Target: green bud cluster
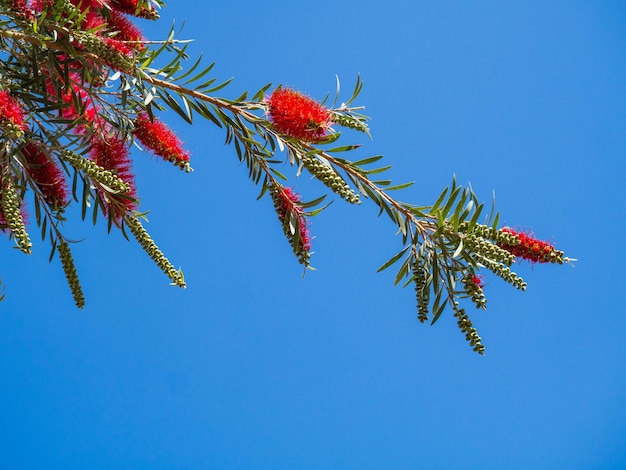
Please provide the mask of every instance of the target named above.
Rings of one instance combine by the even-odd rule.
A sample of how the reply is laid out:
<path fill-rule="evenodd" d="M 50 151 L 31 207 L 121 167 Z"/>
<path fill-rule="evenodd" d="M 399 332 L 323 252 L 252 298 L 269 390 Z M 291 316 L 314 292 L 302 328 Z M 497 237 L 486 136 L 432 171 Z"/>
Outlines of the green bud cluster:
<path fill-rule="evenodd" d="M 487 259 L 483 259 L 482 261 L 490 271 L 497 275 L 504 280 L 508 282 L 518 289 L 522 290 L 522 291 L 526 290 L 527 284 L 523 279 L 514 272 L 513 273 L 509 267 L 499 263 L 497 263 Z"/>
<path fill-rule="evenodd" d="M 512 233 L 484 225 L 480 224 L 475 224 L 472 230 L 471 234 L 476 236 L 485 238 L 496 242 L 505 244 L 508 246 L 514 246 L 520 244 L 519 237 L 518 237 Z M 465 221 L 459 224 L 458 230 L 462 233 L 468 233 L 469 226 L 469 222 Z"/>
<path fill-rule="evenodd" d="M 351 204 L 360 204 L 360 200 L 359 195 L 355 193 L 345 181 L 331 166 L 312 156 L 303 156 L 301 160 L 304 167 L 319 180 L 334 192 Z"/>
<path fill-rule="evenodd" d="M 128 183 L 125 182 L 111 171 L 105 169 L 94 162 L 83 157 L 73 152 L 65 150 L 61 155 L 62 158 L 69 163 L 77 170 L 81 171 L 91 179 L 117 192 L 128 193 L 131 189 Z"/>
<path fill-rule="evenodd" d="M 3 121 L 1 125 L 1 130 L 4 137 L 11 140 L 17 140 L 23 136 L 24 132 L 20 126 L 12 122 L 8 121 Z"/>
<path fill-rule="evenodd" d="M 417 301 L 418 319 L 422 324 L 428 320 L 430 297 L 430 287 L 427 282 L 425 268 L 418 263 L 413 263 L 412 268 L 414 280 Z"/>
<path fill-rule="evenodd" d="M 152 239 L 137 217 L 127 216 L 125 221 L 131 232 L 142 247 L 151 258 L 172 281 L 174 285 L 184 288 L 186 287 L 182 270 L 176 270 L 169 260 L 164 255 Z"/>
<path fill-rule="evenodd" d="M 117 51 L 100 38 L 92 34 L 74 32 L 71 34 L 75 35 L 85 49 L 89 52 L 95 55 L 104 61 L 108 65 L 116 69 L 123 71 L 129 71 L 132 69 L 133 65 L 132 61 L 125 55 Z"/>
<path fill-rule="evenodd" d="M 461 281 L 465 288 L 465 293 L 470 296 L 471 300 L 476 306 L 476 308 L 481 308 L 485 311 L 487 301 L 482 288 L 475 280 L 475 274 L 470 272 Z"/>
<path fill-rule="evenodd" d="M 21 201 L 15 189 L 10 182 L 6 182 L 1 192 L 1 201 L 3 214 L 9 228 L 15 239 L 17 247 L 25 254 L 31 254 L 32 245 L 21 214 Z"/>
<path fill-rule="evenodd" d="M 369 133 L 369 129 L 367 125 L 362 121 L 354 117 L 336 112 L 333 112 L 331 118 L 333 123 L 335 123 L 343 127 L 354 129 L 361 132 Z"/>
<path fill-rule="evenodd" d="M 68 243 L 61 239 L 57 247 L 62 265 L 67 281 L 72 293 L 76 306 L 81 309 L 85 307 L 85 299 L 77 273 L 73 258 Z"/>
<path fill-rule="evenodd" d="M 473 326 L 471 321 L 466 313 L 464 309 L 455 309 L 454 315 L 457 319 L 457 325 L 465 335 L 466 340 L 468 341 L 473 350 L 481 355 L 484 355 L 485 348 L 481 341 L 481 337 L 478 335 L 477 331 Z"/>
<path fill-rule="evenodd" d="M 516 257 L 506 250 L 483 238 L 473 234 L 465 236 L 465 245 L 471 248 L 472 251 L 481 255 L 486 258 L 503 264 L 507 266 L 511 266 Z"/>
<path fill-rule="evenodd" d="M 564 256 L 564 252 L 560 250 L 555 249 L 549 253 L 549 262 L 551 263 L 562 264 L 567 260 Z"/>

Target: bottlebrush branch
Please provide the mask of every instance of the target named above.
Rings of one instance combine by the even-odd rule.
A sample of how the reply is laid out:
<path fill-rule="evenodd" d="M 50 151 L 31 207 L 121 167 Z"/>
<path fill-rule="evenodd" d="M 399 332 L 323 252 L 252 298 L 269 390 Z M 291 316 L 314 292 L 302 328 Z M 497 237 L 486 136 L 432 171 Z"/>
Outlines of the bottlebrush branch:
<path fill-rule="evenodd" d="M 246 165 L 250 179 L 261 189 L 259 198 L 268 196 L 294 255 L 305 268 L 310 268 L 312 251 L 311 218 L 322 212 L 326 194 L 308 201 L 295 192 L 281 170 L 286 162 L 294 168 L 295 177 L 306 171 L 328 190 L 351 204 L 360 204 L 363 198 L 371 200 L 398 227 L 403 248 L 378 269 L 397 268 L 395 283 L 415 287 L 418 321 L 435 323 L 448 306 L 473 350 L 483 355 L 484 347 L 461 301 L 485 310 L 487 302 L 481 271 L 490 271 L 518 289 L 526 289 L 526 282 L 510 269 L 517 259 L 560 264 L 570 261 L 560 250 L 524 231 L 498 226 L 498 213 L 483 214 L 484 206 L 470 188 L 462 188 L 453 181 L 430 206 L 418 206 L 397 200 L 391 193 L 409 187 L 411 183 L 395 185 L 379 176 L 391 166 L 376 166 L 383 156 L 374 156 L 354 161 L 345 157 L 360 145 L 337 145 L 343 127 L 369 135 L 368 118 L 353 104 L 364 85 L 358 78 L 350 99 L 336 107 L 340 88 L 331 107 L 292 88 L 268 84 L 249 97 L 247 91 L 234 100 L 214 96 L 231 82 L 218 83 L 211 75 L 213 64 L 203 67 L 200 59 L 187 68 L 187 41 L 176 40 L 172 32 L 165 41 L 148 41 L 134 22 L 136 18 L 158 19 L 157 7 L 165 6 L 162 0 L 0 0 L 0 227 L 24 253 L 30 254 L 32 245 L 25 221 L 27 212 L 34 209 L 36 225 L 51 248 L 50 259 L 58 254 L 76 304 L 81 309 L 85 302 L 69 240 L 63 232 L 66 206 L 78 202 L 83 220 L 90 216 L 93 223 L 106 218 L 109 232 L 114 227 L 132 235 L 175 286 L 186 287 L 182 271 L 174 267 L 142 225 L 131 151 L 134 143 L 186 171 L 191 171 L 190 155 L 174 132 L 157 117 L 160 111 L 169 108 L 191 124 L 196 115 L 225 130 L 226 143 L 233 146 L 238 159 Z"/>

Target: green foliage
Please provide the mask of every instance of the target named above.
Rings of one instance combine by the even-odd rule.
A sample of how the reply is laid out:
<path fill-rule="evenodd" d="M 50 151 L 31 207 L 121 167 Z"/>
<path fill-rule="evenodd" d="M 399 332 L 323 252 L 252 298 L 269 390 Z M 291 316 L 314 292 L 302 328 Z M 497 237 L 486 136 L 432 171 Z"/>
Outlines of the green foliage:
<path fill-rule="evenodd" d="M 188 53 L 189 41 L 176 39 L 173 27 L 166 39 L 130 49 L 110 47 L 116 36 L 107 34 L 106 26 L 84 29 L 86 11 L 67 0 L 52 1 L 40 12 L 26 14 L 18 1 L 1 0 L 0 5 L 0 90 L 9 90 L 29 114 L 27 130 L 0 134 L 0 166 L 2 170 L 2 207 L 7 229 L 20 249 L 29 254 L 31 245 L 18 210 L 31 192 L 41 238 L 50 242 L 52 259 L 57 250 L 77 306 L 84 307 L 84 299 L 67 239 L 62 233 L 65 207 L 49 203 L 36 179 L 31 176 L 23 145 L 29 142 L 41 143 L 52 161 L 59 161 L 70 182 L 73 201 L 80 204 L 83 221 L 89 216 L 94 224 L 105 217 L 108 230 L 128 228 L 139 244 L 171 280 L 173 285 L 185 287 L 183 273 L 172 265 L 140 223 L 141 213 L 127 208 L 136 202 L 129 184 L 115 168 L 105 168 L 88 156 L 95 136 L 114 132 L 128 147 L 135 140 L 136 116 L 144 111 L 153 120 L 161 110 L 171 109 L 190 125 L 201 118 L 224 130 L 225 144 L 232 146 L 238 159 L 245 165 L 250 180 L 259 187 L 260 197 L 270 196 L 286 238 L 299 262 L 309 269 L 311 255 L 306 220 L 320 213 L 325 195 L 305 203 L 285 186 L 284 163 L 292 167 L 296 177 L 306 171 L 328 190 L 351 204 L 360 204 L 363 197 L 369 200 L 398 227 L 402 248 L 380 267 L 379 271 L 395 268 L 394 285 L 415 286 L 418 321 L 436 323 L 448 306 L 473 350 L 483 355 L 484 347 L 464 308 L 459 307 L 459 300 L 467 300 L 480 309 L 486 308 L 486 297 L 474 277 L 482 269 L 489 270 L 522 291 L 527 284 L 510 269 L 515 257 L 500 245 L 520 243 L 516 236 L 498 229 L 499 215 L 492 204 L 490 215 L 484 216 L 485 206 L 470 188 L 457 185 L 455 178 L 428 207 L 398 201 L 391 194 L 410 187 L 414 182 L 394 183 L 384 175 L 392 166 L 382 163 L 382 155 L 352 160 L 348 156 L 361 145 L 337 144 L 343 128 L 371 135 L 362 107 L 353 106 L 364 84 L 358 76 L 349 99 L 337 106 L 341 92 L 339 80 L 332 105 L 328 107 L 329 121 L 334 127 L 318 142 L 308 142 L 290 136 L 271 121 L 266 94 L 276 87 L 268 83 L 253 93 L 243 92 L 235 100 L 215 96 L 231 83 L 231 79 L 219 82 L 212 74 L 215 63 L 205 65 L 202 56 L 191 62 Z M 135 14 L 155 20 L 158 16 L 147 1 L 141 1 Z M 178 163 L 190 172 L 188 162 Z"/>

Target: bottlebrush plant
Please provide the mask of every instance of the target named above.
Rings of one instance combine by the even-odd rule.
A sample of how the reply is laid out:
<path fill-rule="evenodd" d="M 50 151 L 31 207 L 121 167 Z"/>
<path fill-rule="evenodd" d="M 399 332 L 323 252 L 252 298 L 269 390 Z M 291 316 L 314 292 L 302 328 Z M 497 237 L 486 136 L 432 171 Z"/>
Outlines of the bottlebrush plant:
<path fill-rule="evenodd" d="M 83 309 L 85 301 L 68 239 L 63 230 L 68 204 L 80 204 L 82 219 L 106 220 L 109 228 L 129 232 L 176 286 L 186 287 L 184 276 L 163 254 L 143 226 L 132 166 L 133 144 L 191 172 L 190 156 L 174 132 L 159 120 L 159 112 L 170 108 L 190 124 L 198 116 L 223 129 L 239 160 L 246 165 L 250 179 L 273 204 L 278 220 L 295 256 L 305 268 L 311 268 L 310 218 L 322 212 L 325 195 L 305 201 L 279 169 L 286 162 L 300 172 L 307 172 L 349 204 L 359 204 L 367 198 L 398 227 L 403 245 L 399 252 L 380 267 L 380 271 L 396 265 L 395 283 L 415 287 L 418 321 L 435 323 L 448 306 L 473 350 L 483 355 L 484 347 L 461 301 L 482 309 L 487 308 L 481 271 L 490 271 L 522 291 L 527 285 L 511 268 L 517 258 L 533 262 L 562 264 L 568 261 L 563 252 L 525 232 L 498 226 L 499 216 L 492 208 L 485 218 L 485 206 L 471 190 L 451 183 L 431 205 L 420 206 L 400 201 L 391 195 L 412 183 L 395 185 L 379 176 L 390 166 L 378 166 L 382 155 L 353 161 L 346 156 L 360 145 L 337 145 L 343 127 L 369 134 L 367 118 L 354 103 L 363 85 L 359 78 L 350 99 L 339 105 L 325 105 L 290 87 L 266 85 L 251 96 L 246 92 L 234 100 L 215 96 L 230 82 L 218 83 L 211 76 L 213 64 L 203 68 L 199 59 L 187 67 L 187 42 L 175 39 L 172 33 L 163 41 L 147 41 L 134 21 L 138 18 L 157 20 L 163 0 L 0 0 L 0 227 L 23 253 L 31 254 L 32 244 L 24 219 L 27 213 L 51 248 L 50 260 L 58 254 L 76 305 Z"/>

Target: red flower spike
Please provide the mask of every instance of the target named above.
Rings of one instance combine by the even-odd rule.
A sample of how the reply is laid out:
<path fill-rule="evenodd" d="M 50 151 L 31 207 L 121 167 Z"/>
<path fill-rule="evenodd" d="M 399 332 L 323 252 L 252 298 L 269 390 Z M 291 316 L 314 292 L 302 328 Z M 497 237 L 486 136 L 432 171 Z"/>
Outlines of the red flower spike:
<path fill-rule="evenodd" d="M 501 231 L 517 236 L 519 240 L 519 244 L 515 245 L 510 245 L 500 241 L 497 245 L 519 258 L 528 260 L 532 262 L 544 263 L 549 262 L 554 262 L 562 253 L 557 250 L 547 242 L 539 240 L 533 237 L 531 233 L 520 232 L 508 227 L 503 227 Z"/>
<path fill-rule="evenodd" d="M 329 110 L 314 100 L 296 91 L 286 88 L 282 88 L 274 91 L 267 101 L 269 108 L 269 116 L 276 130 L 281 133 L 305 142 L 318 142 L 322 140 L 329 128 L 331 114 Z"/>
<path fill-rule="evenodd" d="M 304 250 L 308 252 L 311 248 L 311 238 L 309 230 L 308 231 L 307 221 L 300 206 L 301 198 L 292 188 L 283 188 L 278 195 L 281 206 L 280 208 L 281 212 L 280 217 L 282 222 L 288 212 L 294 212 L 298 214 L 298 218 L 299 232 Z"/>
<path fill-rule="evenodd" d="M 102 8 L 104 6 L 108 3 L 104 0 L 70 0 L 70 3 L 76 6 L 81 8 L 81 11 L 88 9 Z"/>
<path fill-rule="evenodd" d="M 25 113 L 22 107 L 16 99 L 10 95 L 9 90 L 0 90 L 0 124 L 5 123 L 20 129 L 22 131 L 26 130 L 27 126 L 25 122 Z"/>
<path fill-rule="evenodd" d="M 129 157 L 130 153 L 128 148 L 124 141 L 116 134 L 111 134 L 106 137 L 99 136 L 93 139 L 90 151 L 90 156 L 93 161 L 105 169 L 113 172 L 121 179 L 130 186 L 131 191 L 116 199 L 124 209 L 120 209 L 119 204 L 109 206 L 114 212 L 115 218 L 120 219 L 124 214 L 123 210 L 130 211 L 137 209 L 135 178 L 132 169 L 131 161 Z M 102 198 L 106 201 L 111 197 L 116 197 L 109 194 L 107 198 Z"/>
<path fill-rule="evenodd" d="M 93 101 L 88 92 L 78 85 L 81 81 L 80 75 L 74 72 L 70 74 L 72 90 L 62 91 L 60 98 L 67 106 L 62 108 L 60 111 L 62 119 L 75 120 L 81 117 L 87 121 L 87 124 L 93 126 L 97 124 L 97 119 L 98 107 Z M 46 87 L 48 95 L 52 97 L 57 97 L 57 93 L 53 85 L 51 80 L 47 80 Z M 75 106 L 74 95 L 78 96 L 83 104 L 84 113 L 80 116 Z M 84 131 L 84 125 L 79 125 L 79 131 Z"/>
<path fill-rule="evenodd" d="M 155 13 L 154 9 L 149 7 L 139 7 L 139 0 L 111 0 L 111 6 L 113 10 L 135 16 L 149 18 L 153 18 Z"/>
<path fill-rule="evenodd" d="M 39 145 L 33 142 L 28 142 L 21 151 L 28 165 L 26 170 L 37 185 L 47 203 L 52 207 L 63 207 L 68 203 L 67 190 L 67 183 L 63 173 L 57 162 L 44 153 Z"/>
<path fill-rule="evenodd" d="M 135 126 L 134 135 L 139 142 L 159 156 L 169 161 L 174 163 L 182 169 L 189 169 L 189 153 L 182 148 L 182 143 L 173 131 L 168 128 L 165 124 L 156 119 L 151 120 L 147 112 L 141 112 L 137 116 L 134 122 Z"/>
<path fill-rule="evenodd" d="M 7 2 L 7 6 L 8 6 L 15 11 L 22 17 L 31 19 L 34 16 L 32 7 L 29 7 L 27 0 L 11 0 Z"/>
<path fill-rule="evenodd" d="M 476 274 L 476 275 L 473 276 L 471 280 L 475 287 L 481 290 L 483 290 L 484 286 L 484 276 Z"/>
<path fill-rule="evenodd" d="M 144 48 L 143 42 L 144 38 L 142 33 L 139 28 L 132 23 L 126 16 L 116 11 L 112 11 L 108 20 L 108 23 L 110 30 L 117 33 L 114 38 L 119 41 L 130 41 L 135 43 L 127 44 L 128 49 L 133 49 L 140 50 Z"/>

